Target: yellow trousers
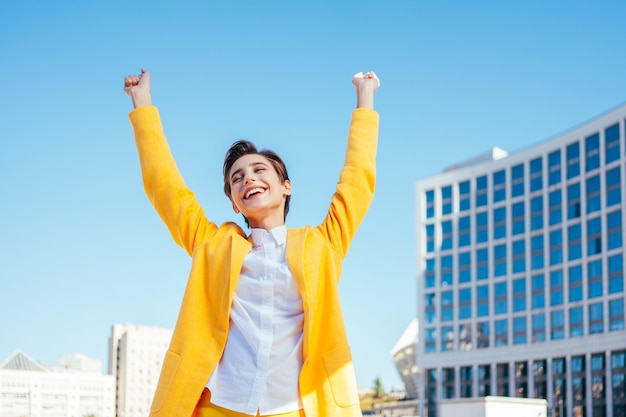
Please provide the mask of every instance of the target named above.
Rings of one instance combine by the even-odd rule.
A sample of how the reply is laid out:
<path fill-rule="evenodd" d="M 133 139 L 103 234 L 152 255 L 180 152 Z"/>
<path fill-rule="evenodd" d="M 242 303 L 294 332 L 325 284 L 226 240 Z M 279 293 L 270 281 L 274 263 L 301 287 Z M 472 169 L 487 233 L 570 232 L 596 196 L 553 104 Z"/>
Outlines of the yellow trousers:
<path fill-rule="evenodd" d="M 193 417 L 250 417 L 250 415 L 229 410 L 215 405 L 210 402 L 211 397 L 209 389 L 205 389 L 196 407 Z M 305 417 L 304 410 L 300 410 L 281 414 L 266 415 L 262 417 Z M 257 413 L 256 417 L 260 417 L 260 414 Z"/>

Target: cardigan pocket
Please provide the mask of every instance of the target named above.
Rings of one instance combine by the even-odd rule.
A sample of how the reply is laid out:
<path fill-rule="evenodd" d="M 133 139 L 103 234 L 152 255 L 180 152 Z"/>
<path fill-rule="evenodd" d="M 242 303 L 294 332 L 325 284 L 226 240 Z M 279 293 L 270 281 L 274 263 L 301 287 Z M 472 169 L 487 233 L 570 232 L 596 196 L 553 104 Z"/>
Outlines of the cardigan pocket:
<path fill-rule="evenodd" d="M 323 357 L 323 361 L 326 371 L 331 391 L 336 404 L 341 407 L 348 407 L 360 404 L 359 400 L 354 368 L 349 349 L 347 348 L 336 348 L 326 353 Z"/>
<path fill-rule="evenodd" d="M 181 356 L 171 351 L 167 351 L 164 360 L 157 387 L 151 409 L 155 413 L 160 411 L 166 401 L 166 399 L 170 397 L 170 388 L 177 372 L 181 360 Z"/>

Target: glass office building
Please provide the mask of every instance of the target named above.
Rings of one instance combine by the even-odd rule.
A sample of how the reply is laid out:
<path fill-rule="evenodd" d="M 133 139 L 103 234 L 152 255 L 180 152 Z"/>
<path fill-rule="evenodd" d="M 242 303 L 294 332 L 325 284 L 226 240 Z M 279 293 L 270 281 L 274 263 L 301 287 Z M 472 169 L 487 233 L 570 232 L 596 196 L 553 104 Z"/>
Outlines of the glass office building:
<path fill-rule="evenodd" d="M 441 400 L 492 395 L 547 399 L 552 416 L 626 417 L 626 353 L 624 259 L 626 255 L 624 237 L 626 166 L 626 104 L 564 133 L 510 155 L 496 149 L 417 183 L 418 342 L 417 356 L 420 378 L 420 416 L 436 417 Z"/>

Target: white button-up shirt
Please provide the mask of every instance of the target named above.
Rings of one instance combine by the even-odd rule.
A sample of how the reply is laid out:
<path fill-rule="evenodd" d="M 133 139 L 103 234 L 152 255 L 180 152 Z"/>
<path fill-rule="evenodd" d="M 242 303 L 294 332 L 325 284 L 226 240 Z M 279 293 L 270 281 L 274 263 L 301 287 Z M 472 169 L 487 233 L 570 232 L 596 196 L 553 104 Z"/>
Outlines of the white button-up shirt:
<path fill-rule="evenodd" d="M 230 315 L 230 330 L 224 353 L 207 386 L 211 392 L 211 402 L 223 408 L 251 415 L 280 414 L 302 409 L 298 385 L 298 379 L 302 365 L 303 317 L 303 303 L 294 279 L 285 259 L 286 227 L 282 226 L 268 231 L 261 229 L 252 229 L 253 247 L 245 258 L 240 277 L 233 298 Z"/>

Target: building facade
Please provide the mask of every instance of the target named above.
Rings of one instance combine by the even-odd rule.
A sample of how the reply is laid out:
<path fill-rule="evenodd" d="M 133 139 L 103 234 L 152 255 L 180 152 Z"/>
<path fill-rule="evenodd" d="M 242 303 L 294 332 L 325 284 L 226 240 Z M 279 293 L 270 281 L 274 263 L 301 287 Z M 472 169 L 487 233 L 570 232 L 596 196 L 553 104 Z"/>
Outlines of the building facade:
<path fill-rule="evenodd" d="M 101 374 L 101 362 L 83 356 L 80 363 L 73 361 L 72 367 L 63 362 L 58 366 L 45 366 L 37 362 L 21 351 L 17 351 L 0 364 L 0 417 L 71 417 L 78 416 L 115 417 L 115 382 L 113 376 Z M 86 361 L 90 365 L 86 368 L 79 366 Z"/>
<path fill-rule="evenodd" d="M 173 330 L 166 328 L 117 324 L 113 326 L 109 346 L 110 357 L 109 366 L 109 372 L 115 377 L 116 387 L 116 402 L 115 407 L 117 417 L 144 417 L 148 415 L 162 366 L 166 351 L 169 345 Z"/>
<path fill-rule="evenodd" d="M 419 377 L 418 368 L 416 361 L 416 353 L 418 329 L 418 322 L 415 318 L 408 326 L 394 347 L 391 352 L 392 358 L 399 373 L 402 381 L 405 387 L 406 399 L 412 400 L 418 398 Z"/>
<path fill-rule="evenodd" d="M 417 359 L 420 375 L 420 416 L 438 417 L 438 403 L 446 399 L 482 397 L 489 395 L 546 399 L 552 416 L 626 417 L 626 349 L 624 273 L 624 204 L 626 177 L 625 104 L 555 137 L 510 155 L 498 149 L 445 171 L 441 174 L 417 182 L 418 343 Z"/>

